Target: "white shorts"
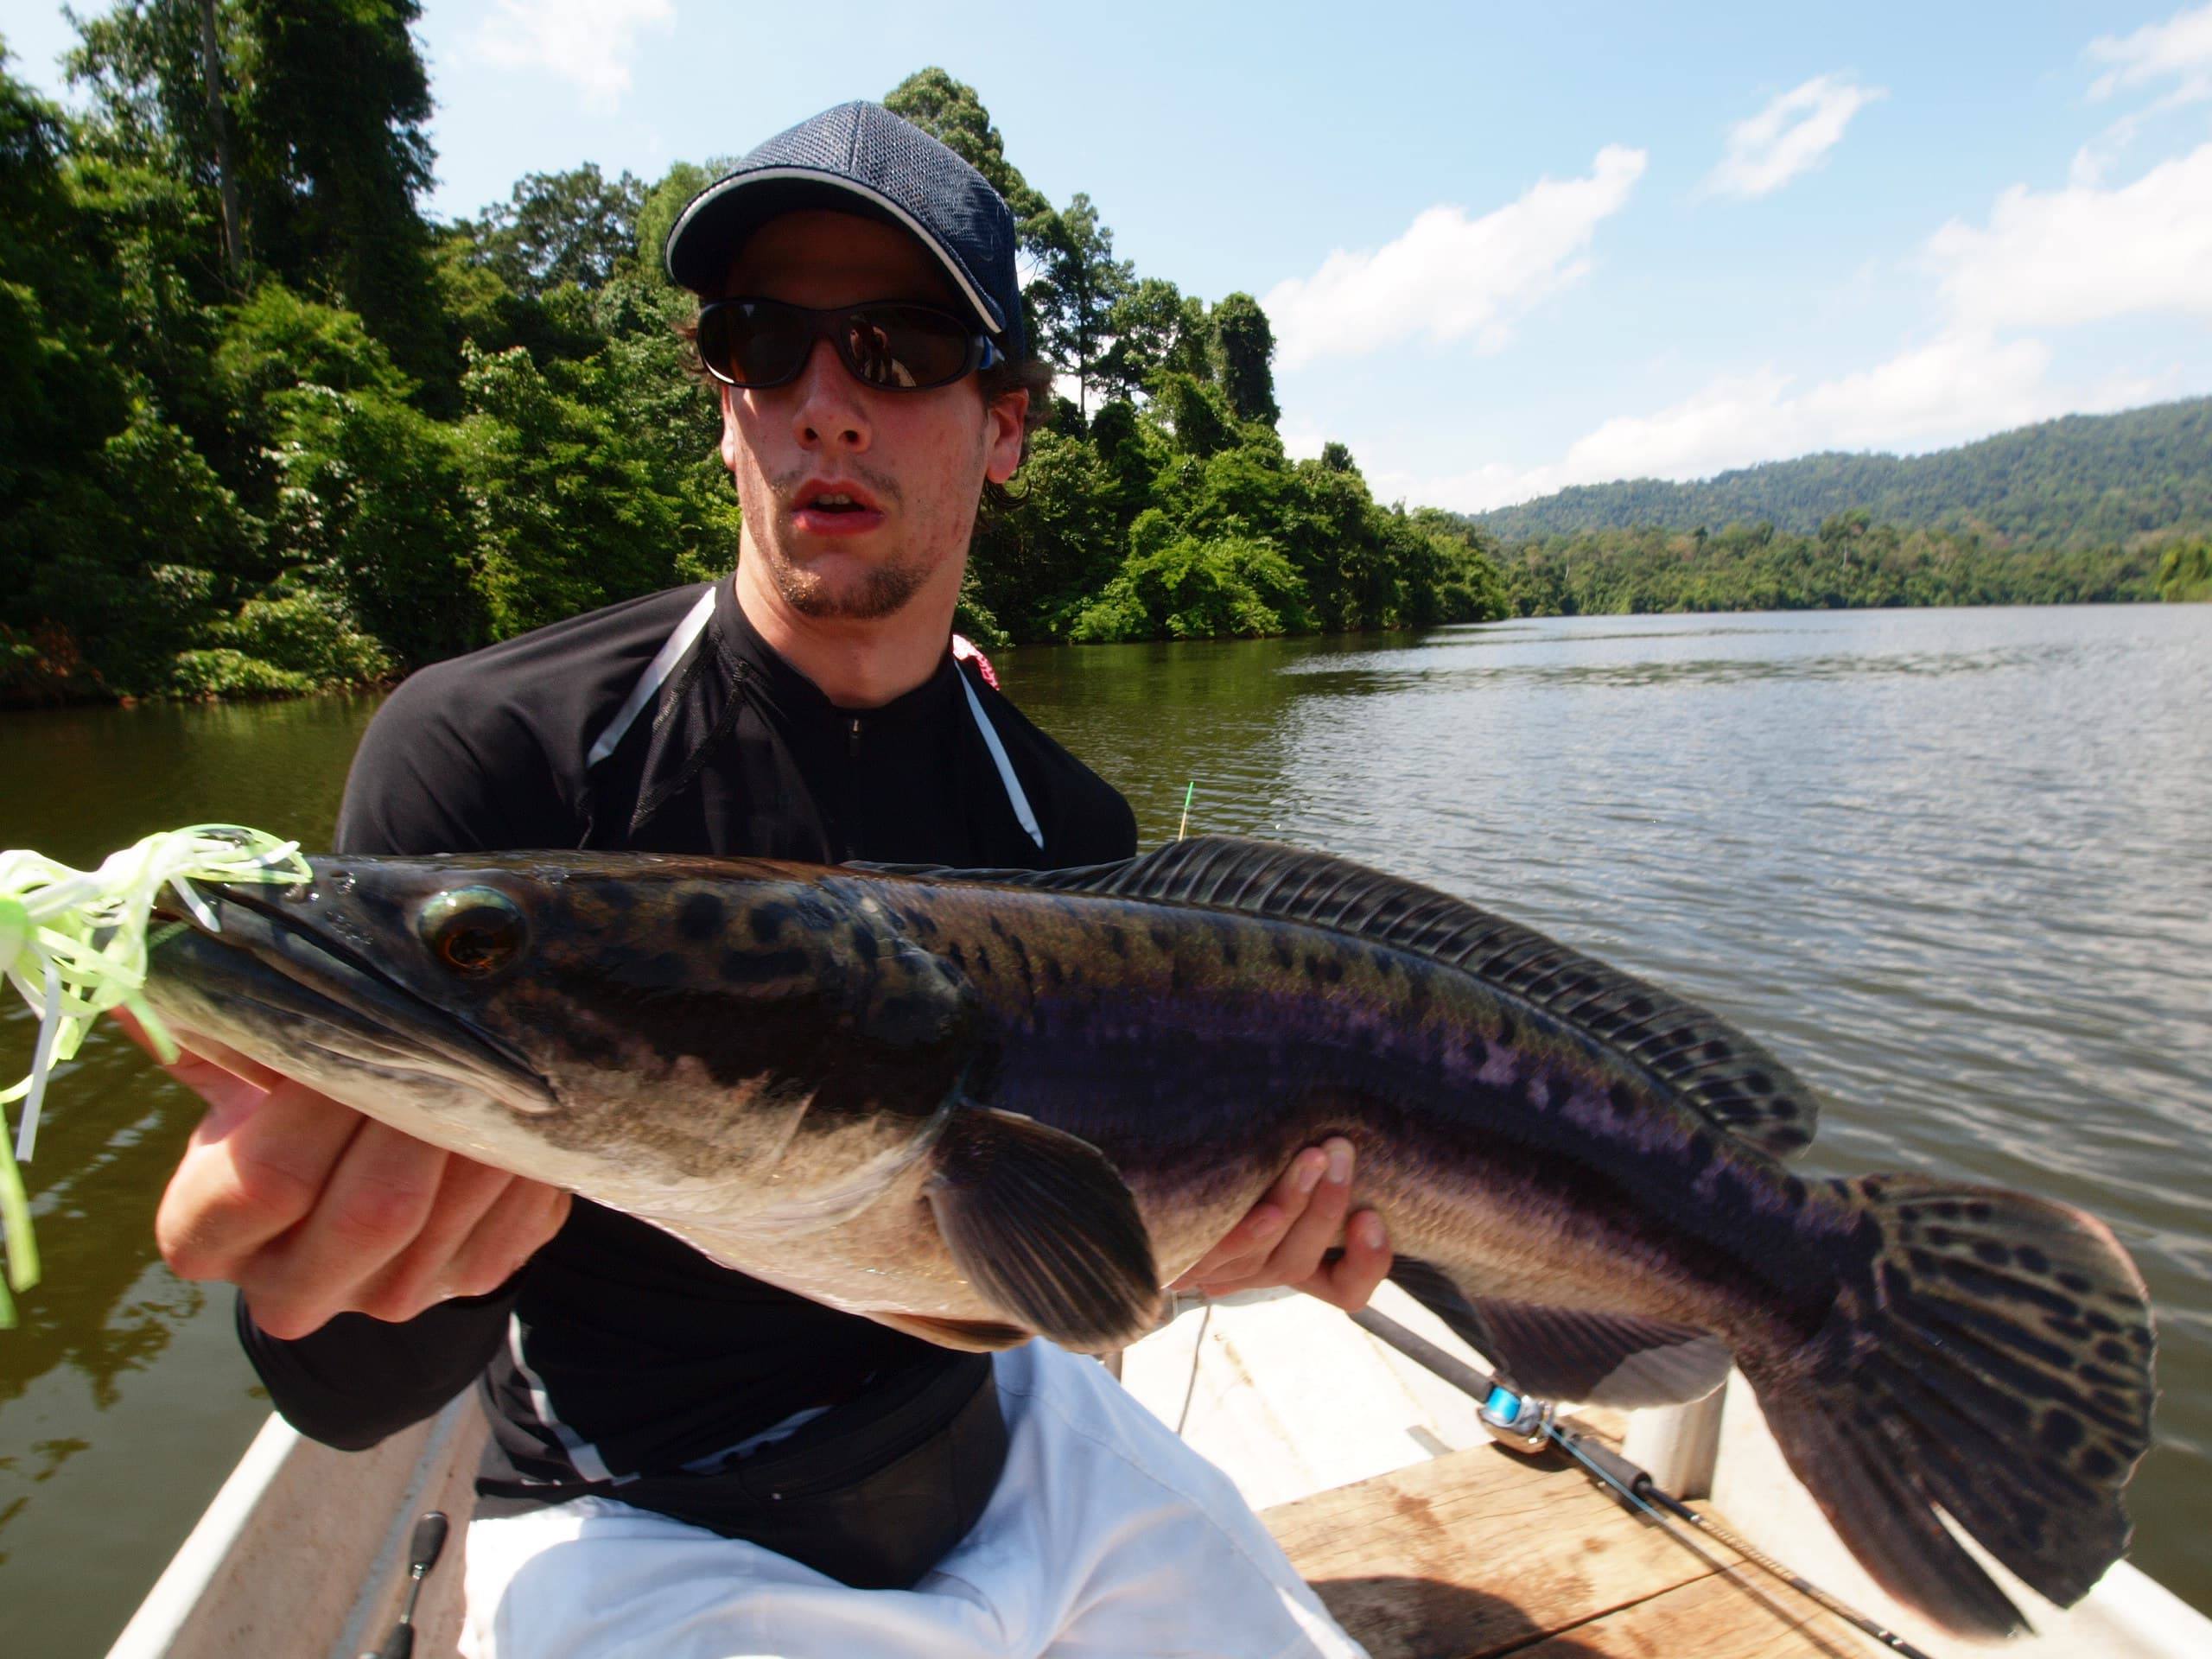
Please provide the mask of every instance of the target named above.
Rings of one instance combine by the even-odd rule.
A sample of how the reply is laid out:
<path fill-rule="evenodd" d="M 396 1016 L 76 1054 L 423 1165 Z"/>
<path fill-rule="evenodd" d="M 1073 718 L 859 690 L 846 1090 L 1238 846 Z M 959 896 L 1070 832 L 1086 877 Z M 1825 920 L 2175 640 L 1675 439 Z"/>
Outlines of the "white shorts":
<path fill-rule="evenodd" d="M 1336 1625 L 1225 1476 L 1190 1450 L 1096 1363 L 1034 1341 L 996 1357 L 995 1375 L 1009 1433 L 1008 1459 L 995 1493 L 972 1531 L 910 1591 L 857 1591 L 771 1551 L 607 1499 L 585 1498 L 518 1516 L 474 1521 L 467 1533 L 466 1654 L 475 1659 L 964 1659 L 977 1656 L 1056 1656 L 1059 1659 L 1350 1659 L 1364 1652 Z"/>

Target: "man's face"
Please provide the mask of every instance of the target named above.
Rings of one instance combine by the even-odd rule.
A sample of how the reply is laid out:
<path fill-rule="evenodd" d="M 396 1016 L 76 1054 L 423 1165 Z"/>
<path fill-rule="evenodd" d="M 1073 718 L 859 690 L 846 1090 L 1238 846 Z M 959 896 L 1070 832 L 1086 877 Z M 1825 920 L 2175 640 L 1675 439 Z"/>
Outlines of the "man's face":
<path fill-rule="evenodd" d="M 934 620 L 951 610 L 984 481 L 1005 482 L 1019 464 L 1026 394 L 1016 393 L 987 405 L 975 375 L 931 391 L 882 391 L 852 378 L 827 340 L 818 340 L 798 379 L 765 391 L 721 387 L 722 453 L 736 486 L 744 518 L 741 558 L 757 558 L 774 589 L 795 613 L 813 619 L 872 620 L 901 613 L 919 595 L 944 601 L 911 613 Z M 880 300 L 920 302 L 964 315 L 939 265 L 910 234 L 886 224 L 830 211 L 807 211 L 779 217 L 754 234 L 732 264 L 724 294 L 827 308 Z M 852 498 L 858 510 L 817 503 L 839 492 Z"/>

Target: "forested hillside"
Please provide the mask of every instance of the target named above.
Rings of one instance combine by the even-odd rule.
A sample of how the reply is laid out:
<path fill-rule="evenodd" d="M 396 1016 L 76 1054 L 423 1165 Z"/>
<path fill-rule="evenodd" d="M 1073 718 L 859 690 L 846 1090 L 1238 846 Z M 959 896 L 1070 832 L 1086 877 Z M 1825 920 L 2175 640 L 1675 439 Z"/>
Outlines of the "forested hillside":
<path fill-rule="evenodd" d="M 2001 434 L 1968 446 L 1919 456 L 1828 453 L 1721 474 L 1709 480 L 1680 484 L 1647 479 L 1573 488 L 1525 504 L 1473 516 L 1471 522 L 1504 543 L 1613 530 L 1719 531 L 1731 524 L 1770 523 L 1777 531 L 1810 536 L 1832 518 L 1856 510 L 1895 528 L 1974 531 L 2006 545 L 2056 549 L 2117 548 L 2133 539 L 2212 529 L 2212 398 L 2201 398 L 2107 416 L 2074 416 Z"/>

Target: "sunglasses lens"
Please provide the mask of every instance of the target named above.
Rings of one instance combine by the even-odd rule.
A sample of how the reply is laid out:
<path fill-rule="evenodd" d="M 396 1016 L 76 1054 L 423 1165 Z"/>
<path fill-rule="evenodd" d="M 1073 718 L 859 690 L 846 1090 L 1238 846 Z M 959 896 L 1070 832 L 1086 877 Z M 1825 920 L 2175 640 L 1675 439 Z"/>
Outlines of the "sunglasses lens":
<path fill-rule="evenodd" d="M 775 301 L 729 301 L 709 306 L 700 314 L 696 340 L 702 359 L 715 375 L 740 387 L 770 387 L 787 383 L 800 373 L 817 337 L 817 321 L 830 334 L 848 370 L 866 385 L 892 390 L 921 390 L 948 385 L 973 367 L 976 346 L 962 321 L 925 307 L 884 303 L 820 314 Z"/>
<path fill-rule="evenodd" d="M 890 305 L 861 308 L 843 315 L 839 340 L 843 358 L 855 376 L 868 385 L 892 389 L 925 389 L 950 383 L 968 372 L 972 347 L 969 334 L 959 320 L 924 308 Z"/>
<path fill-rule="evenodd" d="M 702 312 L 696 342 L 703 363 L 718 376 L 741 386 L 772 385 L 790 379 L 799 371 L 812 341 L 805 317 L 795 308 L 766 302 L 737 302 L 716 305 Z"/>

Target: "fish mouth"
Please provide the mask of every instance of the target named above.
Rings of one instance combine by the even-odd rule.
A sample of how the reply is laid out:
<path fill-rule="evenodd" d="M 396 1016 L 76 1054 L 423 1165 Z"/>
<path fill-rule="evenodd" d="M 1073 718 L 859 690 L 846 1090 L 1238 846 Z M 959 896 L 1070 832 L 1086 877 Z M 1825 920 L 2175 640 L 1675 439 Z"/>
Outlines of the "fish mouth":
<path fill-rule="evenodd" d="M 150 924 L 166 931 L 149 955 L 147 994 L 166 1017 L 174 1014 L 188 1033 L 198 1033 L 204 1014 L 209 1037 L 232 1042 L 238 1029 L 281 1046 L 279 1053 L 250 1056 L 283 1072 L 284 1053 L 304 1050 L 346 1069 L 441 1079 L 479 1090 L 525 1116 L 553 1112 L 559 1103 L 544 1078 L 511 1046 L 477 1027 L 462 1014 L 409 989 L 321 922 L 284 908 L 256 884 L 194 884 L 207 916 L 163 904 L 152 909 Z"/>

